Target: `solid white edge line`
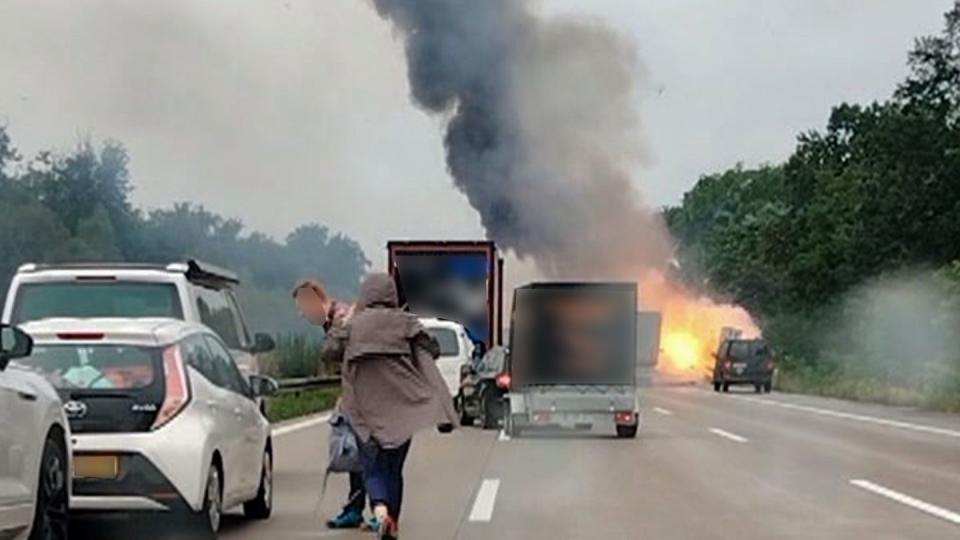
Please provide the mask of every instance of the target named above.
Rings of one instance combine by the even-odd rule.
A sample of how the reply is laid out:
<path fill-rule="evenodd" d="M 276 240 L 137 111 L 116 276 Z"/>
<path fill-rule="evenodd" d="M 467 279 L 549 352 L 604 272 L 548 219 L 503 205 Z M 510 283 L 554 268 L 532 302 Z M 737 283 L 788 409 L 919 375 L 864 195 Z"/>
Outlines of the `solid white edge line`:
<path fill-rule="evenodd" d="M 928 514 L 950 522 L 960 526 L 960 514 L 951 511 L 879 485 L 866 480 L 858 479 L 854 479 L 849 482 L 857 487 L 887 498 Z"/>
<path fill-rule="evenodd" d="M 308 419 L 278 426 L 272 429 L 272 434 L 274 437 L 278 437 L 313 427 L 326 422 L 330 419 L 331 413 L 324 413 Z"/>
<path fill-rule="evenodd" d="M 653 411 L 659 414 L 666 416 L 671 416 L 673 413 L 669 410 L 659 407 L 655 407 L 654 406 Z"/>
<path fill-rule="evenodd" d="M 487 522 L 491 521 L 494 509 L 496 498 L 500 483 L 500 479 L 484 479 L 477 493 L 471 513 L 469 517 L 469 522 Z"/>
<path fill-rule="evenodd" d="M 730 396 L 737 399 L 794 410 L 832 417 L 857 421 L 933 434 L 960 438 L 960 431 L 918 424 L 863 415 L 788 403 L 772 400 L 755 398 L 743 396 Z"/>
<path fill-rule="evenodd" d="M 727 439 L 740 443 L 744 443 L 748 442 L 748 439 L 730 432 L 717 428 L 710 428 L 709 431 L 714 434 Z"/>

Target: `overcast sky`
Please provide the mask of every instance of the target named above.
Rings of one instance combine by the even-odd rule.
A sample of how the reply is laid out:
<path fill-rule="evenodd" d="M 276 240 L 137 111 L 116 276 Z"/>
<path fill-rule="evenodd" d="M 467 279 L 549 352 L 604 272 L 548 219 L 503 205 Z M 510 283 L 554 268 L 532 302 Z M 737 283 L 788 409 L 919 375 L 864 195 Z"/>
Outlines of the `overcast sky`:
<path fill-rule="evenodd" d="M 452 186 L 444 167 L 441 119 L 428 117 L 409 103 L 402 50 L 389 26 L 361 0 L 160 0 L 0 0 L 0 119 L 27 156 L 45 147 L 68 148 L 81 137 L 119 140 L 130 150 L 137 203 L 149 208 L 189 199 L 281 238 L 298 224 L 316 220 L 357 238 L 377 264 L 387 239 L 410 237 L 469 238 L 483 235 L 476 214 Z M 780 161 L 791 152 L 797 133 L 824 126 L 830 106 L 845 100 L 863 102 L 886 98 L 905 73 L 905 56 L 915 36 L 938 32 L 952 0 L 539 0 L 544 14 L 579 13 L 602 18 L 634 40 L 645 68 L 644 99 L 639 102 L 649 163 L 638 176 L 646 199 L 657 205 L 675 203 L 700 175 L 735 165 Z"/>

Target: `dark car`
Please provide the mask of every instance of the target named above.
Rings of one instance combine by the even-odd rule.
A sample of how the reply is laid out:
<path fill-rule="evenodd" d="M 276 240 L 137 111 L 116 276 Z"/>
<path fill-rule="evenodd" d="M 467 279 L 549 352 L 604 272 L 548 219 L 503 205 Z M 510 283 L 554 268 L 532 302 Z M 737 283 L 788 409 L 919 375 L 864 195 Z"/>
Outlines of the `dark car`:
<path fill-rule="evenodd" d="M 475 419 L 479 419 L 483 429 L 495 429 L 501 425 L 505 411 L 505 396 L 510 387 L 511 378 L 508 372 L 509 358 L 509 350 L 504 347 L 494 347 L 472 365 L 463 366 L 461 373 L 460 402 L 461 425 L 473 425 Z"/>
<path fill-rule="evenodd" d="M 776 367 L 776 363 L 772 351 L 764 341 L 759 339 L 728 339 L 722 341 L 716 354 L 712 380 L 715 391 L 729 391 L 730 385 L 753 385 L 757 393 L 772 391 L 772 380 Z"/>

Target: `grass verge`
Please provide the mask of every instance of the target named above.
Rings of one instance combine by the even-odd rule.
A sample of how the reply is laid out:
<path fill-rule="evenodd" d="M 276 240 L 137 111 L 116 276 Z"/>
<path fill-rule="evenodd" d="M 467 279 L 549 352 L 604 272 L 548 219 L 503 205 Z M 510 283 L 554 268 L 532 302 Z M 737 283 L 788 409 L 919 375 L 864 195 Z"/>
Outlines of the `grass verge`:
<path fill-rule="evenodd" d="M 278 422 L 309 415 L 328 410 L 333 408 L 340 393 L 340 388 L 327 388 L 329 389 L 309 390 L 280 394 L 267 399 L 267 416 L 271 422 Z"/>
<path fill-rule="evenodd" d="M 816 395 L 844 399 L 857 402 L 874 403 L 896 406 L 924 408 L 928 410 L 955 413 L 960 413 L 960 393 L 942 389 L 932 389 L 926 390 L 893 384 L 875 379 L 854 377 L 837 374 L 823 374 L 805 370 L 781 370 L 778 376 L 777 389 L 789 393 Z"/>

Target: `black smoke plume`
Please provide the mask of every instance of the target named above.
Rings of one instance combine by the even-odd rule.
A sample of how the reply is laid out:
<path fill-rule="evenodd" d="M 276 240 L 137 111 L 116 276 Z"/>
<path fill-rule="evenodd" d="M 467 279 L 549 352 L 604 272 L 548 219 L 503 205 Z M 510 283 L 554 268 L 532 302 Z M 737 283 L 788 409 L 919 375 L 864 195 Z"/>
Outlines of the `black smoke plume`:
<path fill-rule="evenodd" d="M 373 0 L 379 15 L 392 21 L 404 39 L 412 98 L 420 107 L 449 118 L 445 140 L 448 167 L 458 187 L 480 215 L 489 237 L 522 257 L 533 257 L 541 271 L 551 276 L 604 277 L 661 269 L 669 258 L 669 241 L 658 215 L 643 207 L 633 186 L 633 177 L 641 165 L 639 121 L 636 110 L 640 72 L 632 44 L 593 19 L 566 17 L 547 19 L 536 15 L 525 0 Z"/>

